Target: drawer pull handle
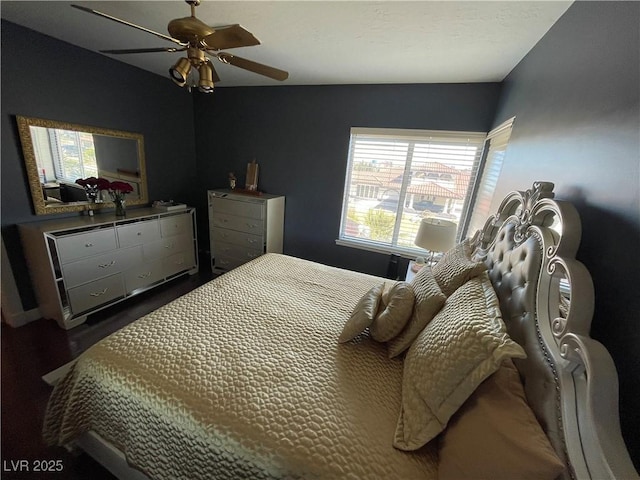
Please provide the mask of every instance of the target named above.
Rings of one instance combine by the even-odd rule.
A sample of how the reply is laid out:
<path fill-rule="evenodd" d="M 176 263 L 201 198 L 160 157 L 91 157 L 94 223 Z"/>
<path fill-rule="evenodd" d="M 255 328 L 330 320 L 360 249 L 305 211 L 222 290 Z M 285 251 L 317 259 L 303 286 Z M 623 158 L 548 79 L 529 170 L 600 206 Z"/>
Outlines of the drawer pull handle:
<path fill-rule="evenodd" d="M 86 242 L 85 247 L 89 248 L 93 246 L 95 246 L 91 243 L 87 243 Z"/>
<path fill-rule="evenodd" d="M 255 244 L 253 243 L 257 243 L 257 240 L 251 239 L 247 239 L 248 243 Z"/>
<path fill-rule="evenodd" d="M 108 288 L 103 288 L 105 289 L 100 292 L 96 292 L 90 293 L 90 296 L 95 297 L 101 296 L 107 292 Z"/>
<path fill-rule="evenodd" d="M 250 228 L 257 228 L 257 226 L 258 225 L 254 224 L 247 223 L 246 225 Z"/>
<path fill-rule="evenodd" d="M 185 263 L 184 260 L 178 260 L 174 263 L 177 265 L 181 265 Z"/>
<path fill-rule="evenodd" d="M 141 236 L 142 234 L 142 232 L 137 232 L 137 236 Z"/>
<path fill-rule="evenodd" d="M 107 268 L 112 266 L 116 264 L 116 261 L 114 260 L 110 261 L 112 262 L 102 264 L 98 264 L 99 268 Z"/>
<path fill-rule="evenodd" d="M 145 279 L 143 278 L 148 278 L 152 273 L 150 270 L 149 272 L 138 275 L 138 278 Z"/>
<path fill-rule="evenodd" d="M 166 243 L 165 248 L 170 249 L 174 248 L 175 244 L 173 243 L 169 243 L 171 244 L 167 244 Z"/>

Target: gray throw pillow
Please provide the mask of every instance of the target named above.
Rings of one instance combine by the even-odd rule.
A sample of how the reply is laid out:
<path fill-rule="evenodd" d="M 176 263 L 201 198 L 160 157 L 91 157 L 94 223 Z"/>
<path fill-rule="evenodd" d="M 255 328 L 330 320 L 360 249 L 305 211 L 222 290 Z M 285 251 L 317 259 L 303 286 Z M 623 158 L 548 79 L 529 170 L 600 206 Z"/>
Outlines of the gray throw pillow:
<path fill-rule="evenodd" d="M 370 289 L 360 300 L 354 309 L 349 319 L 348 319 L 338 340 L 339 343 L 344 343 L 353 339 L 371 325 L 378 311 L 378 307 L 384 287 L 384 283 L 382 283 Z"/>
<path fill-rule="evenodd" d="M 373 339 L 380 342 L 386 342 L 397 336 L 403 329 L 411 317 L 413 312 L 415 300 L 415 296 L 413 288 L 411 284 L 406 282 L 397 282 L 388 292 L 383 295 L 386 297 L 386 305 L 375 318 L 370 327 L 370 334 Z"/>
<path fill-rule="evenodd" d="M 388 345 L 388 350 L 389 358 L 394 358 L 409 348 L 415 339 L 440 310 L 446 299 L 429 268 L 423 267 L 413 279 L 411 283 L 415 296 L 415 304 L 412 316 L 401 333 L 390 341 Z"/>

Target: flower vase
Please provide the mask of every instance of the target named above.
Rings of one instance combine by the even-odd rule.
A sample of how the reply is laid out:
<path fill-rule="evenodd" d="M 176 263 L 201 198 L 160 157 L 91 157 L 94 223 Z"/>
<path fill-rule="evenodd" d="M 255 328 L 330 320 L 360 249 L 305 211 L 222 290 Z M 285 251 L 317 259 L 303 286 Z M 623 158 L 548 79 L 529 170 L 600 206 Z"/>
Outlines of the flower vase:
<path fill-rule="evenodd" d="M 115 215 L 119 217 L 122 217 L 126 215 L 125 206 L 125 199 L 116 198 L 114 199 L 115 209 Z"/>

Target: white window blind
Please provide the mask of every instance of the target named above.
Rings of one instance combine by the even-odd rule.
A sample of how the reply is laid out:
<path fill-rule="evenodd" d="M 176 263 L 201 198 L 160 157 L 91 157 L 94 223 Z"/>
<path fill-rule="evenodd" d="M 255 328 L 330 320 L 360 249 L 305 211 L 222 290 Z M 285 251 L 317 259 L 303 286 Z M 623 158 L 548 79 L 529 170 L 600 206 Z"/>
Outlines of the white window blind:
<path fill-rule="evenodd" d="M 491 131 L 487 136 L 485 147 L 485 154 L 480 166 L 479 179 L 471 196 L 469 221 L 464 234 L 471 237 L 477 230 L 481 229 L 491 213 L 491 207 L 496 186 L 501 173 L 503 164 L 515 117 L 513 117 Z"/>
<path fill-rule="evenodd" d="M 53 163 L 57 179 L 72 182 L 80 178 L 94 177 L 98 177 L 98 171 L 93 140 L 93 135 L 89 133 L 69 130 L 51 129 L 50 134 L 51 145 L 56 145 L 53 149 Z"/>
<path fill-rule="evenodd" d="M 343 202 L 343 208 L 338 243 L 383 252 L 414 256 L 425 252 L 413 244 L 421 218 L 437 217 L 451 220 L 459 224 L 481 155 L 486 133 L 384 129 L 352 128 Z"/>

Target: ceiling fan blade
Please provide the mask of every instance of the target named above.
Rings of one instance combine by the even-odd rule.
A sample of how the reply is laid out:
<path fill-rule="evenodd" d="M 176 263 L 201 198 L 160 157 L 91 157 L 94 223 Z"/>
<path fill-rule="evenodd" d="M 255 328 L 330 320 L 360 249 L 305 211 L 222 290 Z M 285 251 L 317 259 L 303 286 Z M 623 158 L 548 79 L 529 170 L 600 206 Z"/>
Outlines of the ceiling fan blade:
<path fill-rule="evenodd" d="M 251 33 L 238 24 L 221 27 L 212 27 L 215 31 L 211 34 L 203 38 L 202 41 L 206 48 L 212 50 L 218 50 L 241 47 L 259 45 L 260 41 Z"/>
<path fill-rule="evenodd" d="M 146 28 L 112 16 L 93 9 L 73 4 L 72 3 L 72 7 L 88 13 L 91 13 L 127 26 L 129 26 L 151 34 L 163 39 L 176 43 L 181 46 L 186 46 L 187 44 L 182 42 L 179 40 L 164 34 L 156 32 Z"/>
<path fill-rule="evenodd" d="M 237 67 L 281 81 L 286 80 L 289 76 L 288 72 L 272 67 L 239 57 L 223 52 L 222 52 L 217 55 L 218 59 L 224 63 L 230 64 Z"/>
<path fill-rule="evenodd" d="M 158 48 L 152 48 L 130 49 L 126 49 L 104 50 L 100 50 L 101 53 L 116 54 L 128 54 L 143 53 L 164 52 L 168 52 L 172 53 L 186 50 L 187 47 L 182 48 L 168 47 L 165 48 L 162 47 Z"/>

